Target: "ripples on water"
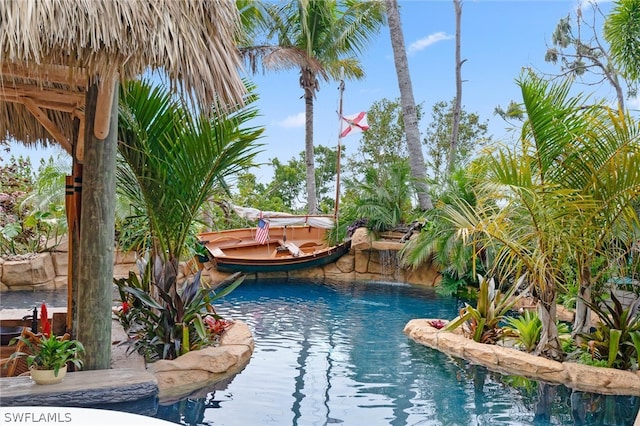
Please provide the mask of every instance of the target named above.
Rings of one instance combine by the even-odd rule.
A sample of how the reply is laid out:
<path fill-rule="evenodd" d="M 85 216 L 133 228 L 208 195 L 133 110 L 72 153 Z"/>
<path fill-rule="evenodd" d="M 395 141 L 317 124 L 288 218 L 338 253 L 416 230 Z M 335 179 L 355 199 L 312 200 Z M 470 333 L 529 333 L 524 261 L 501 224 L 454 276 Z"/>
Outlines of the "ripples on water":
<path fill-rule="evenodd" d="M 221 425 L 319 425 L 336 424 L 369 426 L 384 425 L 595 425 L 602 424 L 631 425 L 639 406 L 638 398 L 605 396 L 574 392 L 562 386 L 543 385 L 520 378 L 503 376 L 412 342 L 402 332 L 404 325 L 412 318 L 452 318 L 460 306 L 456 299 L 437 296 L 433 290 L 402 285 L 372 284 L 344 284 L 322 285 L 298 282 L 246 282 L 217 306 L 217 312 L 228 318 L 237 318 L 248 323 L 254 335 L 256 346 L 251 362 L 225 389 L 211 392 L 204 398 L 186 400 L 172 406 L 160 407 L 157 417 L 185 424 Z"/>

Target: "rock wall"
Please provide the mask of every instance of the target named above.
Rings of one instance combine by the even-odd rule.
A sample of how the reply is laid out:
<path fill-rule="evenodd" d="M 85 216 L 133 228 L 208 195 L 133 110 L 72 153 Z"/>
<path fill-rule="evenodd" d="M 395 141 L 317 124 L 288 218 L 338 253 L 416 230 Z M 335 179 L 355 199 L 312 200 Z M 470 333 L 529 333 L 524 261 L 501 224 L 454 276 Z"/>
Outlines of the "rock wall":
<path fill-rule="evenodd" d="M 492 370 L 505 374 L 513 374 L 550 383 L 561 384 L 581 391 L 615 395 L 627 395 L 640 396 L 640 372 L 624 371 L 610 368 L 596 367 L 570 362 L 558 362 L 507 347 L 479 343 L 454 332 L 450 332 L 432 327 L 429 319 L 415 319 L 406 324 L 404 331 L 412 340 L 450 355 L 468 360 L 472 363 L 482 365 Z"/>
<path fill-rule="evenodd" d="M 375 281 L 398 282 L 430 286 L 435 286 L 441 277 L 433 265 L 424 265 L 416 269 L 401 267 L 398 258 L 398 253 L 404 243 L 397 242 L 398 238 L 375 240 L 370 236 L 365 228 L 359 228 L 353 236 L 350 251 L 335 262 L 326 266 L 279 273 L 259 273 L 257 278 L 303 279 L 337 281 Z M 24 256 L 22 259 L 0 259 L 0 291 L 65 288 L 67 284 L 68 256 L 68 247 L 65 238 L 55 251 Z M 195 273 L 198 269 L 202 269 L 203 275 L 212 284 L 221 281 L 230 274 L 218 272 L 212 263 L 201 264 L 191 261 L 181 263 L 181 277 Z M 128 277 L 129 271 L 137 271 L 135 255 L 131 253 L 115 252 L 114 278 Z"/>

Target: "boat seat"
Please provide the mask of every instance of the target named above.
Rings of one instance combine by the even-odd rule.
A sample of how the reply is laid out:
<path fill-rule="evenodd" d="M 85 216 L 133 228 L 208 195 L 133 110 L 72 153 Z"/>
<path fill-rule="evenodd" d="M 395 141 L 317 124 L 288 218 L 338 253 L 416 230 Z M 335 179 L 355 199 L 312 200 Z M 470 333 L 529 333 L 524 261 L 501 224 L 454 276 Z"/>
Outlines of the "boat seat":
<path fill-rule="evenodd" d="M 324 244 L 320 242 L 313 240 L 311 241 L 306 241 L 299 245 L 300 249 L 309 248 L 316 249 L 314 248 L 319 247 L 324 246 Z"/>
<path fill-rule="evenodd" d="M 223 251 L 219 248 L 215 247 L 217 248 L 209 249 L 208 249 L 212 256 L 217 257 L 224 257 L 226 256 Z"/>
<path fill-rule="evenodd" d="M 285 242 L 283 245 L 287 248 L 293 257 L 298 257 L 302 254 L 306 254 L 300 248 L 293 243 L 291 242 Z"/>

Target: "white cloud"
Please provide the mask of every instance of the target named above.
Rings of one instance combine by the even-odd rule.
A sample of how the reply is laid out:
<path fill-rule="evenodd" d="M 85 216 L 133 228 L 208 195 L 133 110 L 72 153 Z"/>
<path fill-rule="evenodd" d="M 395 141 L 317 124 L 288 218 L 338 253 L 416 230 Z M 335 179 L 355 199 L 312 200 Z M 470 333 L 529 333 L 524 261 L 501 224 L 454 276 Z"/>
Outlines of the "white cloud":
<path fill-rule="evenodd" d="M 436 32 L 438 33 L 431 34 L 427 36 L 412 43 L 411 44 L 408 49 L 408 54 L 412 54 L 416 52 L 420 51 L 440 41 L 452 39 L 453 37 L 452 35 L 448 35 L 443 32 Z"/>
<path fill-rule="evenodd" d="M 288 116 L 283 120 L 276 123 L 279 126 L 285 128 L 290 128 L 303 127 L 305 123 L 305 112 L 301 112 L 295 115 Z"/>
<path fill-rule="evenodd" d="M 639 109 L 640 111 L 640 97 L 638 96 L 636 96 L 636 97 L 628 99 L 626 103 L 626 108 L 631 109 Z"/>

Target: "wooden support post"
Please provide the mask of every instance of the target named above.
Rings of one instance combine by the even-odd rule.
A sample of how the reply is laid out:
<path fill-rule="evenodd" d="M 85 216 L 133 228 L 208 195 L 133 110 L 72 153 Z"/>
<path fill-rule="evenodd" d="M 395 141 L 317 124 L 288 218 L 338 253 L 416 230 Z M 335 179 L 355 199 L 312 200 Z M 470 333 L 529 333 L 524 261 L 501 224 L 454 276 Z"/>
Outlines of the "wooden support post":
<path fill-rule="evenodd" d="M 85 121 L 85 156 L 83 175 L 82 210 L 80 221 L 80 252 L 78 294 L 78 324 L 77 337 L 86 347 L 85 370 L 109 369 L 111 358 L 111 315 L 114 255 L 115 209 L 115 178 L 117 143 L 118 91 L 114 88 L 111 100 L 108 104 L 108 112 L 97 109 L 99 96 L 99 85 L 95 84 L 88 88 L 86 98 Z M 94 128 L 96 117 L 106 113 L 111 117 L 106 136 L 102 139 L 96 138 Z"/>
<path fill-rule="evenodd" d="M 72 255 L 72 275 L 71 279 L 72 285 L 71 298 L 68 303 L 72 314 L 72 336 L 76 337 L 76 333 L 78 329 L 78 291 L 80 279 L 80 228 L 81 208 L 82 186 L 83 165 L 76 159 L 73 165 L 73 181 L 74 189 L 75 219 L 73 227 L 73 233 L 70 228 L 69 234 L 71 243 L 74 249 Z"/>

